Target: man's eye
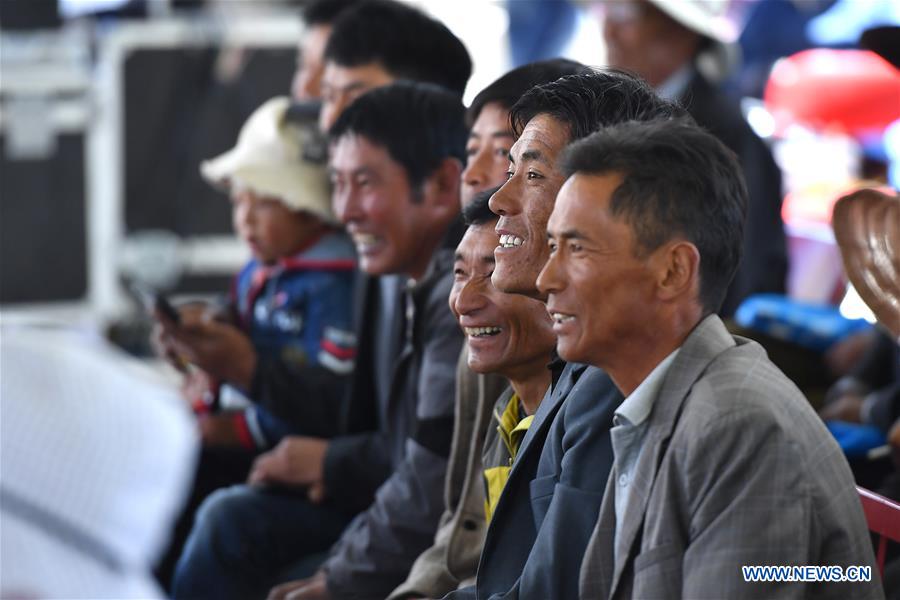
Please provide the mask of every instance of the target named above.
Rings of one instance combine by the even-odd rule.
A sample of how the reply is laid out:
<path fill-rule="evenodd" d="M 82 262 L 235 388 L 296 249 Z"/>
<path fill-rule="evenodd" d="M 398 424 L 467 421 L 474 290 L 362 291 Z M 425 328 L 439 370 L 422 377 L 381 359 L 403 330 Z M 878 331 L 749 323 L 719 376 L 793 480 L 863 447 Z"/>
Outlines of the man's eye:
<path fill-rule="evenodd" d="M 509 149 L 505 148 L 499 148 L 494 151 L 495 155 L 499 157 L 506 158 L 509 154 Z"/>
<path fill-rule="evenodd" d="M 557 249 L 557 243 L 551 241 L 547 243 L 551 254 L 555 253 Z"/>
<path fill-rule="evenodd" d="M 543 178 L 543 176 L 539 173 L 533 171 L 529 171 L 527 174 L 527 179 L 531 180 Z"/>
<path fill-rule="evenodd" d="M 466 150 L 466 155 L 469 157 L 476 155 L 478 153 L 479 149 L 478 147 L 467 147 Z"/>

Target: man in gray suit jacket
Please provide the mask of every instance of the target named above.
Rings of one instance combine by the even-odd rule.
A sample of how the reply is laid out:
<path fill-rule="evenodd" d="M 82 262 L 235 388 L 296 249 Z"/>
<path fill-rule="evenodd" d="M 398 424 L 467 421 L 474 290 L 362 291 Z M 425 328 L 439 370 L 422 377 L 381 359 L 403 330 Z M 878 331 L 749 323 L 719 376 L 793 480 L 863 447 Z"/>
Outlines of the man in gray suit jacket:
<path fill-rule="evenodd" d="M 551 256 L 538 279 L 538 287 L 547 294 L 561 357 L 603 367 L 626 398 L 616 411 L 611 435 L 614 461 L 598 519 L 581 567 L 580 596 L 586 599 L 629 598 L 876 598 L 882 596 L 868 532 L 851 473 L 842 452 L 797 388 L 771 363 L 757 343 L 731 336 L 716 314 L 740 259 L 747 192 L 735 156 L 712 136 L 686 121 L 660 121 L 612 126 L 570 146 L 563 159 L 565 180 L 548 226 Z M 801 566 L 757 582 L 745 567 L 770 565 Z"/>

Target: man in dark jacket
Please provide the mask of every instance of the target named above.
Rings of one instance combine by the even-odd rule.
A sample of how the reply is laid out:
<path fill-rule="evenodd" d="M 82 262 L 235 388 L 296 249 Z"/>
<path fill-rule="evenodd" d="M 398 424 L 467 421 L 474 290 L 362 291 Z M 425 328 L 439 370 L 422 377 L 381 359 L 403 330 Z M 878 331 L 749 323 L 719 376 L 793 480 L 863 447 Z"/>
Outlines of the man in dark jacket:
<path fill-rule="evenodd" d="M 610 65 L 634 72 L 642 77 L 664 97 L 679 101 L 702 127 L 708 130 L 738 155 L 748 187 L 749 199 L 742 260 L 719 313 L 723 317 L 731 317 L 741 301 L 749 295 L 766 292 L 784 293 L 788 264 L 785 236 L 781 216 L 781 174 L 766 145 L 752 130 L 742 115 L 738 106 L 714 85 L 712 77 L 724 75 L 730 60 L 729 43 L 734 36 L 724 19 L 725 2 L 640 0 L 632 2 L 594 3 L 602 8 L 604 36 Z"/>
<path fill-rule="evenodd" d="M 332 130 L 332 173 L 335 209 L 353 237 L 364 273 L 356 299 L 359 355 L 343 427 L 345 434 L 329 440 L 311 437 L 291 437 L 255 463 L 248 486 L 239 486 L 214 494 L 203 506 L 176 573 L 175 597 L 252 597 L 278 581 L 280 572 L 302 560 L 314 568 L 316 555 L 328 549 L 355 510 L 365 509 L 345 530 L 317 574 L 293 587 L 301 597 L 384 597 L 402 580 L 416 556 L 430 543 L 442 509 L 441 492 L 452 428 L 455 365 L 463 339 L 445 303 L 451 283 L 452 250 L 459 238 L 459 182 L 467 136 L 459 97 L 432 85 L 404 83 L 379 88 L 360 98 L 344 112 Z"/>

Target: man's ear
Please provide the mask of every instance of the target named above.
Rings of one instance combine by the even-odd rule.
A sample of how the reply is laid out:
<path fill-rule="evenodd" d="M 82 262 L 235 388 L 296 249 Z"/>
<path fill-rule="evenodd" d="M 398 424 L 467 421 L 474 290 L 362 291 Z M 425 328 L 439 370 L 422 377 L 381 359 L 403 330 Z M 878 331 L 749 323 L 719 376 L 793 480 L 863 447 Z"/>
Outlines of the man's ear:
<path fill-rule="evenodd" d="M 666 244 L 657 250 L 658 268 L 657 288 L 660 299 L 668 301 L 676 299 L 685 295 L 694 296 L 699 294 L 700 275 L 699 277 L 700 259 L 699 252 L 695 245 L 685 240 L 677 240 Z"/>
<path fill-rule="evenodd" d="M 438 167 L 427 179 L 424 186 L 426 201 L 432 204 L 437 208 L 458 211 L 459 207 L 459 200 L 461 176 L 463 168 L 462 164 L 458 159 L 448 157 L 444 159 Z"/>

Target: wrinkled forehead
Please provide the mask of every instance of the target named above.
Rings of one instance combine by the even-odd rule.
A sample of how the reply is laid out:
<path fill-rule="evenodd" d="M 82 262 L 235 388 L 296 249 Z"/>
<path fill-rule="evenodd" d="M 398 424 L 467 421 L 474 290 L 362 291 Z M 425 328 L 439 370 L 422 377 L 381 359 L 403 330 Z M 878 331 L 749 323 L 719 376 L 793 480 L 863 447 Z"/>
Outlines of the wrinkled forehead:
<path fill-rule="evenodd" d="M 569 130 L 565 123 L 545 112 L 534 117 L 523 128 L 522 133 L 511 150 L 511 155 L 514 160 L 523 155 L 527 158 L 541 158 L 555 167 L 556 158 L 569 142 Z"/>

